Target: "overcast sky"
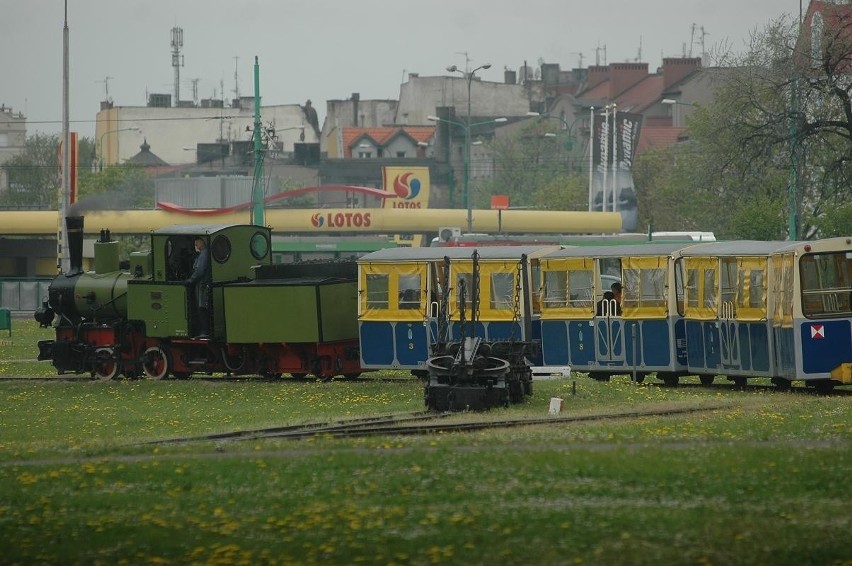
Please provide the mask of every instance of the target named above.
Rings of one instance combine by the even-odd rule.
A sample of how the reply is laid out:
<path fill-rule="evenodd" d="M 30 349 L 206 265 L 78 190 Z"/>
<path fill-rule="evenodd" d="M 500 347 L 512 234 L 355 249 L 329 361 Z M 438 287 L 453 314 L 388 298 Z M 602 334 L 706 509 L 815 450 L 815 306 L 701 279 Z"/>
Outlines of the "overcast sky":
<path fill-rule="evenodd" d="M 504 68 L 516 70 L 526 61 L 535 68 L 538 62 L 559 63 L 563 69 L 590 64 L 612 62 L 636 60 L 641 46 L 642 59 L 654 72 L 664 56 L 701 55 L 701 26 L 708 53 L 723 47 L 741 52 L 752 32 L 785 13 L 799 15 L 799 0 L 432 0 L 416 2 L 406 0 L 310 0 L 67 0 L 70 37 L 70 128 L 91 137 L 100 102 L 108 94 L 119 106 L 145 106 L 148 93 L 174 93 L 174 70 L 171 63 L 171 29 L 177 25 L 183 29 L 180 99 L 191 100 L 196 78 L 199 98 L 221 97 L 221 84 L 229 100 L 238 86 L 241 96 L 253 96 L 253 61 L 259 57 L 263 104 L 303 104 L 310 98 L 323 120 L 327 100 L 346 99 L 357 91 L 363 99 L 396 99 L 407 72 L 430 76 L 446 74 L 448 64 L 464 68 L 468 55 L 470 68 L 491 62 L 492 68 L 477 73 L 486 81 L 502 81 Z M 0 12 L 0 101 L 28 117 L 28 133 L 56 133 L 62 130 L 62 43 L 65 0 L 20 0 L 3 2 Z"/>

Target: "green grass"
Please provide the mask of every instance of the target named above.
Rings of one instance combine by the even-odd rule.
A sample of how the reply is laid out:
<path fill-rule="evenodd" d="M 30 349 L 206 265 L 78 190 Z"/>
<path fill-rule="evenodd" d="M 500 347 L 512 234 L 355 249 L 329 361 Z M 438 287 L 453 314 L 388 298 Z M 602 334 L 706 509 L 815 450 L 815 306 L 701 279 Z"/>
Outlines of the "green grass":
<path fill-rule="evenodd" d="M 685 408 L 704 409 L 694 413 L 412 437 L 327 438 L 151 445 L 148 441 L 217 432 L 422 410 L 422 384 L 414 379 L 399 382 L 185 381 L 52 382 L 33 380 L 0 381 L 0 562 L 4 564 L 636 564 L 850 564 L 847 536 L 852 526 L 852 505 L 845 489 L 852 471 L 850 397 L 711 388 L 635 385 L 620 377 L 607 384 L 580 378 L 535 382 L 535 395 L 522 405 L 481 414 L 460 414 L 449 419 L 496 419 L 546 416 L 551 396 L 565 398 L 564 416 Z M 24 347 L 16 324 L 11 349 Z"/>

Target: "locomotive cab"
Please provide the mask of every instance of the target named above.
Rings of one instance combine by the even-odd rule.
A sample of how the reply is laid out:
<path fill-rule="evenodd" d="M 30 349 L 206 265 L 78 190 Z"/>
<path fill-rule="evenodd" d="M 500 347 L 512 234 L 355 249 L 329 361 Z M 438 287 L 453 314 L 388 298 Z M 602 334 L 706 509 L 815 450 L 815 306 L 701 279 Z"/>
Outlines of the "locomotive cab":
<path fill-rule="evenodd" d="M 128 287 L 128 315 L 130 319 L 144 322 L 147 336 L 155 338 L 188 337 L 193 335 L 192 323 L 195 312 L 193 288 L 185 283 L 192 273 L 195 258 L 194 239 L 201 237 L 210 251 L 210 278 L 207 283 L 211 289 L 208 309 L 211 319 L 209 326 L 214 338 L 224 336 L 223 284 L 231 282 L 252 280 L 257 266 L 271 264 L 270 228 L 248 225 L 197 224 L 168 226 L 151 233 L 152 274 L 151 280 L 133 280 Z"/>

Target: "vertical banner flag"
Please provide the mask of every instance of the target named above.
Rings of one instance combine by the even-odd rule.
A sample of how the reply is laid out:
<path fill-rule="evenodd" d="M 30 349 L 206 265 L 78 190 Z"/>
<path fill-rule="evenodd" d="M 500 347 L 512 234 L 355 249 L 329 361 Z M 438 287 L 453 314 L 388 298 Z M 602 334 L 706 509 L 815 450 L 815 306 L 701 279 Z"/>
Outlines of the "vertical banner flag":
<path fill-rule="evenodd" d="M 404 167 L 388 166 L 382 168 L 383 188 L 386 192 L 395 194 L 382 199 L 382 208 L 428 208 L 430 192 L 430 179 L 428 167 Z"/>
<path fill-rule="evenodd" d="M 616 208 L 622 215 L 622 228 L 626 231 L 632 231 L 636 229 L 638 217 L 635 188 L 632 175 L 632 168 L 641 127 L 642 115 L 628 112 L 617 111 L 614 117 L 610 116 L 609 127 L 603 116 L 596 116 L 592 145 L 593 155 L 592 211 L 603 211 L 603 203 L 612 203 L 613 180 L 611 175 L 615 174 Z M 604 170 L 609 175 L 604 188 Z M 615 172 L 613 172 L 613 160 L 615 164 Z"/>

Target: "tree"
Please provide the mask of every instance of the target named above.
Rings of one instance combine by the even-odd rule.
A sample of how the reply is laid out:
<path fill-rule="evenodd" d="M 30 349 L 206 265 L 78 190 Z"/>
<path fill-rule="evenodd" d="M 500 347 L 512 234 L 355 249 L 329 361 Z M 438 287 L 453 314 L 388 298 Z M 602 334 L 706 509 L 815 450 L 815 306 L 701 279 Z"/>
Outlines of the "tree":
<path fill-rule="evenodd" d="M 800 34 L 798 22 L 786 17 L 769 23 L 762 32 L 754 34 L 747 54 L 727 58 L 713 103 L 697 108 L 688 122 L 688 140 L 664 152 L 642 155 L 635 166 L 641 214 L 659 228 L 712 230 L 724 238 L 783 239 L 787 234 L 788 201 L 793 203 L 797 217 L 797 235 L 810 238 L 835 229 L 852 194 L 852 107 L 849 102 L 852 78 L 852 8 L 826 5 L 826 9 L 839 9 L 831 27 L 820 32 L 820 49 L 811 49 L 808 34 Z"/>
<path fill-rule="evenodd" d="M 59 145 L 59 135 L 37 134 L 26 138 L 23 152 L 7 160 L 2 166 L 6 173 L 9 183 L 9 189 L 7 194 L 0 196 L 0 202 L 8 206 L 36 207 L 45 209 L 56 208 L 58 204 L 58 190 L 60 185 L 58 149 Z"/>
<path fill-rule="evenodd" d="M 561 137 L 544 135 L 554 128 L 542 121 L 531 121 L 509 135 L 494 140 L 489 144 L 490 156 L 488 162 L 493 164 L 493 176 L 488 179 L 470 181 L 474 206 L 488 208 L 491 195 L 509 195 L 512 207 L 551 209 L 586 209 L 588 199 L 587 188 L 582 188 L 582 199 L 578 195 L 577 187 L 586 181 L 579 181 L 579 176 L 571 173 L 569 169 L 569 154 Z M 473 160 L 471 170 L 475 172 L 484 163 Z"/>

